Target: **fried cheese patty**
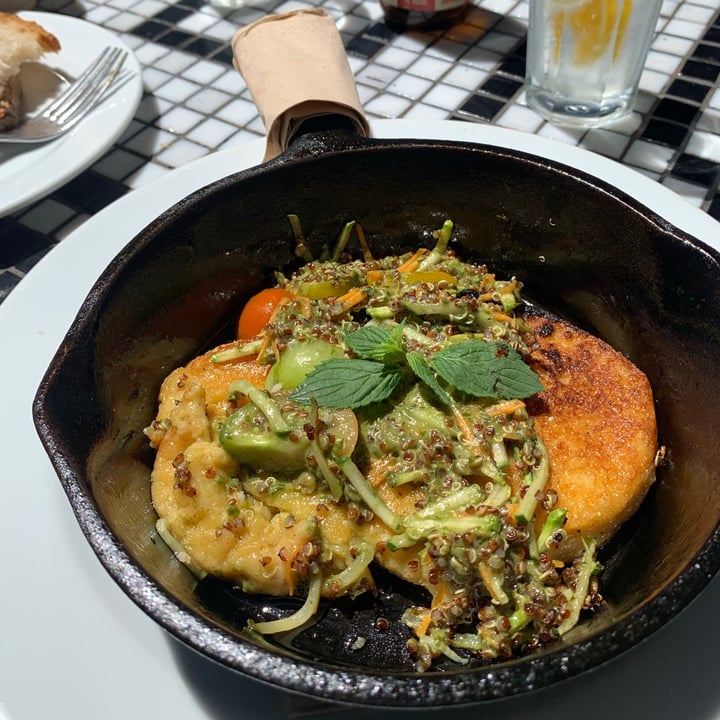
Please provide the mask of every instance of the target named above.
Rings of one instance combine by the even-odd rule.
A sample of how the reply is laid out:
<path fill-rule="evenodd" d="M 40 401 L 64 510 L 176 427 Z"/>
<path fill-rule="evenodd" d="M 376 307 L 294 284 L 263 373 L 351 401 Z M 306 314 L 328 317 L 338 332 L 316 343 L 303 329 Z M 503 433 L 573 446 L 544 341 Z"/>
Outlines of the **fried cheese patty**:
<path fill-rule="evenodd" d="M 658 440 L 652 391 L 648 379 L 633 363 L 602 340 L 562 320 L 538 314 L 525 316 L 536 336 L 537 348 L 531 353 L 529 363 L 538 375 L 546 390 L 527 401 L 527 408 L 546 447 L 550 464 L 549 487 L 557 491 L 559 507 L 567 508 L 566 540 L 562 543 L 558 554 L 565 560 L 583 551 L 581 537 L 595 537 L 600 545 L 606 542 L 638 508 L 655 478 L 655 461 Z"/>
<path fill-rule="evenodd" d="M 267 493 L 260 498 L 227 484 L 239 471 L 238 463 L 218 444 L 216 426 L 228 413 L 227 388 L 240 374 L 261 388 L 268 368 L 251 362 L 211 363 L 211 351 L 172 373 L 161 387 L 159 414 L 147 434 L 158 451 L 152 475 L 152 497 L 158 515 L 165 519 L 173 537 L 204 571 L 237 583 L 252 591 L 280 595 L 291 594 L 298 581 L 303 551 L 307 552 L 309 522 L 316 522 L 325 547 L 331 549 L 323 570 L 340 573 L 356 554 L 359 538 L 376 548 L 376 560 L 394 574 L 433 590 L 418 559 L 419 546 L 392 552 L 384 544 L 393 533 L 378 518 L 359 524 L 349 517 L 343 505 L 334 505 L 320 492 L 280 492 L 272 496 L 274 507 L 267 507 Z M 635 512 L 654 479 L 657 434 L 651 388 L 645 374 L 605 342 L 561 320 L 534 314 L 525 318 L 536 333 L 537 343 L 528 360 L 546 389 L 527 403 L 548 453 L 550 472 L 547 488 L 557 491 L 557 506 L 567 508 L 566 539 L 555 553 L 559 559 L 570 559 L 582 553 L 582 538 L 595 537 L 601 545 Z M 422 496 L 422 489 L 411 484 L 394 488 L 386 483 L 378 487 L 379 494 L 394 513 L 410 514 Z M 332 586 L 326 584 L 323 595 L 333 596 Z M 234 518 L 227 510 L 233 506 L 238 508 Z"/>
<path fill-rule="evenodd" d="M 170 374 L 161 386 L 158 416 L 146 432 L 157 452 L 152 475 L 152 498 L 157 514 L 166 521 L 168 530 L 174 539 L 203 571 L 239 584 L 249 592 L 290 596 L 312 563 L 318 561 L 312 542 L 313 525 L 317 524 L 325 548 L 332 555 L 322 561 L 325 576 L 344 570 L 350 562 L 354 547 L 355 527 L 342 507 L 329 503 L 326 496 L 318 492 L 283 492 L 257 498 L 231 481 L 239 475 L 240 464 L 222 448 L 218 441 L 217 425 L 229 412 L 228 387 L 240 375 L 262 388 L 268 368 L 250 361 L 215 365 L 211 360 L 213 353 L 235 345 L 231 344 L 206 353 Z M 323 596 L 333 597 L 332 579 L 325 584 Z M 366 572 L 365 586 L 371 586 L 371 577 Z"/>
<path fill-rule="evenodd" d="M 524 318 L 535 333 L 537 341 L 529 361 L 546 389 L 528 401 L 527 408 L 548 454 L 550 470 L 546 489 L 557 492 L 557 506 L 567 509 L 566 538 L 552 554 L 556 559 L 569 561 L 583 553 L 583 538 L 595 538 L 599 546 L 608 541 L 618 529 L 638 508 L 654 480 L 657 434 L 652 391 L 646 376 L 624 356 L 600 339 L 560 319 L 545 314 L 528 315 Z M 390 571 L 433 592 L 435 588 L 427 579 L 426 568 L 418 560 L 420 545 L 394 552 L 384 547 L 384 542 L 393 534 L 378 519 L 362 529 L 362 537 L 378 546 L 377 561 Z M 422 497 L 421 488 L 395 487 L 385 484 L 380 487 L 381 498 L 397 514 L 410 514 Z M 538 505 L 536 524 L 539 533 L 547 513 Z"/>

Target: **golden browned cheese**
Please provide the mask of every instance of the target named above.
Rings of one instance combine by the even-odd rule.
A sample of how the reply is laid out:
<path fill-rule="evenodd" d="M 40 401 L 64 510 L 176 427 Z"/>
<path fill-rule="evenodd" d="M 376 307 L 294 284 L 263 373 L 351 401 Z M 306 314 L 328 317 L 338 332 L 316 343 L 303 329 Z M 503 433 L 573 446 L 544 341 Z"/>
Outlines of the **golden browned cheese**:
<path fill-rule="evenodd" d="M 603 341 L 559 319 L 538 315 L 525 318 L 537 336 L 537 346 L 530 356 L 530 364 L 537 373 L 546 389 L 528 402 L 527 407 L 548 453 L 550 470 L 547 488 L 557 492 L 557 506 L 567 509 L 566 538 L 552 554 L 559 560 L 570 560 L 583 554 L 583 538 L 595 538 L 600 546 L 606 542 L 637 509 L 655 478 L 655 458 L 657 450 L 657 434 L 652 391 L 646 376 L 626 358 Z M 428 581 L 427 570 L 418 555 L 421 545 L 393 552 L 384 547 L 384 542 L 394 533 L 376 518 L 361 530 L 362 537 L 378 546 L 377 561 L 387 569 L 409 581 L 424 585 L 432 592 L 437 588 Z M 388 506 L 398 514 L 409 514 L 416 509 L 414 503 L 423 498 L 420 490 L 382 484 L 378 490 Z M 540 506 L 537 513 L 537 530 L 541 528 L 546 515 Z"/>
<path fill-rule="evenodd" d="M 349 517 L 344 506 L 331 503 L 322 493 L 283 491 L 271 496 L 254 497 L 241 489 L 231 492 L 221 480 L 238 475 L 238 464 L 218 445 L 216 425 L 228 415 L 228 385 L 240 376 L 261 387 L 268 369 L 249 360 L 214 364 L 207 353 L 172 373 L 162 386 L 157 420 L 147 433 L 158 452 L 152 476 L 152 497 L 158 514 L 167 520 L 170 533 L 205 571 L 243 585 L 249 590 L 279 595 L 291 594 L 302 579 L 291 565 L 309 539 L 308 521 L 316 521 L 325 548 L 331 553 L 325 571 L 341 572 L 352 559 L 351 547 L 360 538 L 375 547 L 378 562 L 397 575 L 434 591 L 417 546 L 392 552 L 384 544 L 394 532 L 376 518 L 361 525 Z M 538 340 L 529 360 L 546 389 L 528 402 L 528 408 L 547 450 L 550 468 L 548 487 L 557 491 L 557 505 L 568 510 L 567 537 L 555 554 L 559 559 L 570 559 L 582 553 L 582 538 L 595 537 L 601 545 L 634 513 L 654 479 L 657 438 L 653 399 L 649 382 L 641 371 L 603 341 L 560 320 L 535 315 L 527 318 Z M 422 488 L 406 484 L 396 488 L 374 480 L 384 475 L 379 463 L 369 469 L 368 478 L 390 509 L 401 516 L 412 513 L 423 498 Z M 228 502 L 233 502 L 240 513 L 228 515 Z M 332 588 L 326 585 L 323 595 L 333 596 Z"/>
<path fill-rule="evenodd" d="M 561 546 L 560 556 L 566 558 L 576 555 L 582 550 L 581 536 L 595 537 L 601 546 L 637 509 L 655 478 L 655 461 L 658 440 L 652 391 L 647 377 L 623 355 L 601 340 L 563 321 L 537 315 L 526 318 L 536 335 L 538 348 L 531 353 L 530 363 L 547 389 L 528 402 L 528 410 L 546 447 L 550 464 L 549 486 L 558 493 L 558 505 L 568 510 L 567 539 Z"/>
<path fill-rule="evenodd" d="M 317 523 L 324 549 L 332 554 L 322 563 L 326 575 L 344 570 L 351 560 L 355 528 L 344 509 L 331 503 L 320 493 L 281 492 L 258 499 L 240 488 L 228 487 L 227 481 L 240 473 L 238 463 L 218 444 L 216 424 L 227 417 L 229 384 L 240 377 L 262 387 L 268 368 L 250 360 L 215 364 L 209 359 L 215 350 L 193 360 L 169 375 L 162 385 L 157 419 L 146 432 L 157 453 L 152 474 L 152 500 L 158 515 L 166 520 L 170 534 L 205 572 L 234 582 L 253 592 L 290 596 L 302 582 L 302 561 L 313 549 L 308 544 L 313 535 L 308 523 Z M 333 596 L 332 582 L 327 582 L 323 591 L 324 596 Z M 367 587 L 372 579 L 366 574 Z"/>
<path fill-rule="evenodd" d="M 435 586 L 429 582 L 427 557 L 420 554 L 422 543 L 409 548 L 398 549 L 393 551 L 386 547 L 386 542 L 395 532 L 390 529 L 376 516 L 370 522 L 362 525 L 359 529 L 360 536 L 376 548 L 376 561 L 390 572 L 412 583 L 425 586 L 434 594 Z M 378 493 L 389 508 L 398 515 L 408 515 L 416 511 L 424 499 L 424 492 L 419 486 L 405 485 L 394 487 L 387 483 L 382 483 L 377 486 Z"/>

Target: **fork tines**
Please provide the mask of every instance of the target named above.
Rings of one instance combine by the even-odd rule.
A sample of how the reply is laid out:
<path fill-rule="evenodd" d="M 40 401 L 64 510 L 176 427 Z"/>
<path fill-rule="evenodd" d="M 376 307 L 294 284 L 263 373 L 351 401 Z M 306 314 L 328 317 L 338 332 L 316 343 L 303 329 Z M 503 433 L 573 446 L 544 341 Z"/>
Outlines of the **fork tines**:
<path fill-rule="evenodd" d="M 76 80 L 72 85 L 43 112 L 44 116 L 56 122 L 66 125 L 72 123 L 75 118 L 79 119 L 96 103 L 113 81 L 121 69 L 128 53 L 117 47 L 106 47 L 101 54 Z"/>

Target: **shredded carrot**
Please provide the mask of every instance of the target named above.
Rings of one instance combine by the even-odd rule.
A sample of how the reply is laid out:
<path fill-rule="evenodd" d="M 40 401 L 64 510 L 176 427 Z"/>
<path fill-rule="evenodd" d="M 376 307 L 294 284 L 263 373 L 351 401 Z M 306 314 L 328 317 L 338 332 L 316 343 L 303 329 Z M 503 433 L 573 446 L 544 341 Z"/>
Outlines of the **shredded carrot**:
<path fill-rule="evenodd" d="M 369 270 L 367 273 L 367 281 L 369 285 L 377 284 L 381 282 L 385 275 L 385 273 L 381 270 Z"/>
<path fill-rule="evenodd" d="M 367 476 L 368 480 L 373 487 L 377 488 L 387 480 L 387 474 L 389 470 L 394 464 L 394 458 L 387 457 L 387 458 L 380 459 L 371 463 Z"/>
<path fill-rule="evenodd" d="M 370 482 L 373 488 L 377 488 L 385 482 L 388 476 L 384 473 L 376 473 Z"/>
<path fill-rule="evenodd" d="M 438 592 L 434 595 L 431 606 L 425 616 L 416 629 L 416 633 L 419 638 L 425 635 L 431 622 L 433 610 L 439 608 L 445 601 L 448 590 L 447 584 L 442 578 L 438 584 Z"/>
<path fill-rule="evenodd" d="M 410 272 L 414 271 L 418 268 L 420 259 L 428 252 L 426 248 L 420 248 L 407 260 L 396 268 L 398 272 Z"/>
<path fill-rule="evenodd" d="M 359 223 L 355 223 L 355 227 L 363 254 L 364 260 L 367 262 L 371 262 L 373 258 L 369 245 L 366 240 L 363 228 Z"/>
<path fill-rule="evenodd" d="M 417 637 L 421 637 L 425 635 L 427 631 L 430 624 L 432 613 L 432 609 L 429 609 L 423 619 L 418 626 L 416 630 Z"/>
<path fill-rule="evenodd" d="M 294 594 L 295 584 L 295 574 L 293 573 L 292 566 L 294 560 L 299 554 L 307 542 L 311 539 L 311 535 L 305 535 L 297 545 L 294 550 L 286 560 L 284 569 L 286 581 L 288 585 L 290 597 Z"/>
<path fill-rule="evenodd" d="M 513 318 L 504 313 L 498 311 L 494 311 L 490 313 L 494 319 L 500 322 L 512 322 Z"/>
<path fill-rule="evenodd" d="M 365 300 L 366 296 L 364 292 L 358 288 L 352 288 L 344 294 L 337 298 L 338 301 L 341 305 L 342 311 L 346 311 L 357 305 Z"/>
<path fill-rule="evenodd" d="M 486 588 L 490 594 L 493 600 L 497 601 L 498 599 L 493 591 L 494 584 L 491 569 L 485 563 L 481 562 L 477 564 L 480 576 Z"/>
<path fill-rule="evenodd" d="M 496 289 L 492 290 L 494 291 L 484 293 L 478 296 L 478 300 L 483 301 L 487 301 L 492 300 L 495 295 L 496 298 L 500 291 Z M 502 294 L 506 294 L 514 292 L 518 284 L 514 278 L 512 281 L 508 282 L 507 286 L 502 289 Z"/>
<path fill-rule="evenodd" d="M 474 455 L 478 457 L 482 456 L 485 453 L 483 447 L 476 438 L 474 433 L 467 420 L 456 407 L 453 407 L 453 415 L 455 420 L 458 424 L 463 435 L 470 445 Z"/>
<path fill-rule="evenodd" d="M 311 309 L 311 302 L 310 298 L 300 295 L 294 296 L 302 305 L 302 314 L 306 319 L 310 319 L 312 314 Z"/>
<path fill-rule="evenodd" d="M 263 333 L 263 341 L 256 357 L 256 363 L 261 363 L 265 353 L 270 345 L 271 339 L 270 333 L 266 330 Z M 281 299 L 278 303 L 269 319 L 267 324 L 273 323 L 280 309 L 291 301 L 291 297 Z M 293 297 L 299 297 L 298 295 Z"/>
<path fill-rule="evenodd" d="M 488 407 L 485 411 L 488 416 L 493 417 L 504 415 L 509 415 L 525 407 L 525 403 L 521 400 L 515 399 L 502 402 Z"/>
<path fill-rule="evenodd" d="M 264 364 L 264 360 L 262 360 L 271 343 L 271 334 L 266 331 L 263 334 L 263 338 L 262 343 L 258 351 L 255 361 L 256 364 Z"/>

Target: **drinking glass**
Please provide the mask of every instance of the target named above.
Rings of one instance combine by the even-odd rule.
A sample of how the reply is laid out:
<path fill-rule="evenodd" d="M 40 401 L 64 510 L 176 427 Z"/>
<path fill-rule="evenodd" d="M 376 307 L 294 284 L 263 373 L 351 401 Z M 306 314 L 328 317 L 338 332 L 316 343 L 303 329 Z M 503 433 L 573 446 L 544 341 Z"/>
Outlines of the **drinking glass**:
<path fill-rule="evenodd" d="M 615 121 L 631 112 L 637 93 L 639 81 L 654 34 L 662 0 L 531 0 L 528 31 L 526 92 L 528 105 L 549 120 L 560 124 L 593 127 Z"/>

